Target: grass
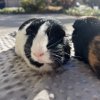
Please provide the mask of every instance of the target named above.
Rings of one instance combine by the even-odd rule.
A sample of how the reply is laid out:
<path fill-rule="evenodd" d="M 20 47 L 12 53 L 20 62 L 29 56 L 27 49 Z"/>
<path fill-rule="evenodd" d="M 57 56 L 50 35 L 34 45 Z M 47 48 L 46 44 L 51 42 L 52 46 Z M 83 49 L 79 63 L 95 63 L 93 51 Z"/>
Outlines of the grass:
<path fill-rule="evenodd" d="M 25 13 L 24 9 L 20 7 L 19 8 L 17 7 L 13 7 L 9 8 L 6 8 L 0 9 L 0 14 L 16 14 Z"/>
<path fill-rule="evenodd" d="M 36 13 L 35 11 L 31 12 L 25 12 L 25 10 L 21 7 L 17 8 L 19 7 L 10 7 L 6 8 L 0 9 L 0 14 L 25 14 L 29 13 L 27 14 L 32 13 L 30 14 L 35 13 Z M 40 12 L 40 10 L 36 12 L 39 13 L 58 13 L 56 12 L 61 13 L 62 11 L 62 7 L 54 6 L 56 7 L 52 6 L 48 6 L 47 8 L 42 11 L 42 9 Z"/>
<path fill-rule="evenodd" d="M 75 7 L 65 10 L 64 12 L 69 15 L 78 16 L 100 16 L 100 9 L 93 9 L 89 7 L 86 7 L 82 6 L 84 7 Z"/>

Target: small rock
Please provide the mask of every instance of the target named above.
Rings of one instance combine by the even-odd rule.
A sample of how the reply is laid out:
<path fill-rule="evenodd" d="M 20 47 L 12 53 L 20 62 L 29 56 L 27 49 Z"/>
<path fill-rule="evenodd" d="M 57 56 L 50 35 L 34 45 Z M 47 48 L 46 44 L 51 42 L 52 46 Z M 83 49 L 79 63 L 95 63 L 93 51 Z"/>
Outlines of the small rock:
<path fill-rule="evenodd" d="M 88 82 L 86 80 L 82 80 L 82 82 L 86 84 Z"/>
<path fill-rule="evenodd" d="M 95 82 L 100 85 L 100 81 Z"/>
<path fill-rule="evenodd" d="M 67 97 L 67 100 L 71 100 L 71 98 L 69 97 Z"/>
<path fill-rule="evenodd" d="M 68 86 L 68 89 L 71 90 L 74 88 L 72 86 Z"/>
<path fill-rule="evenodd" d="M 94 95 L 93 98 L 93 100 L 99 100 L 97 95 Z"/>
<path fill-rule="evenodd" d="M 53 86 L 56 87 L 57 87 L 57 83 L 54 83 Z"/>
<path fill-rule="evenodd" d="M 54 97 L 55 97 L 53 93 L 50 93 L 49 97 L 52 99 L 54 99 Z"/>
<path fill-rule="evenodd" d="M 62 80 L 62 84 L 66 83 L 65 82 L 65 80 Z"/>
<path fill-rule="evenodd" d="M 45 90 L 46 88 L 47 90 L 51 88 L 49 86 L 45 86 Z"/>
<path fill-rule="evenodd" d="M 92 84 L 91 87 L 94 88 L 95 88 L 95 84 Z"/>
<path fill-rule="evenodd" d="M 34 100 L 50 100 L 49 95 L 47 90 L 43 90 L 37 94 L 33 99 Z"/>
<path fill-rule="evenodd" d="M 64 91 L 63 90 L 59 90 L 60 93 L 64 93 Z"/>
<path fill-rule="evenodd" d="M 76 82 L 76 85 L 80 85 L 80 82 Z"/>
<path fill-rule="evenodd" d="M 59 77 L 57 74 L 56 76 L 57 80 Z"/>
<path fill-rule="evenodd" d="M 85 87 L 84 92 L 89 92 L 90 90 L 86 88 Z"/>
<path fill-rule="evenodd" d="M 89 79 L 90 80 L 92 80 L 94 78 L 90 76 Z"/>
<path fill-rule="evenodd" d="M 76 97 L 80 97 L 82 95 L 80 93 L 76 93 L 75 95 Z"/>

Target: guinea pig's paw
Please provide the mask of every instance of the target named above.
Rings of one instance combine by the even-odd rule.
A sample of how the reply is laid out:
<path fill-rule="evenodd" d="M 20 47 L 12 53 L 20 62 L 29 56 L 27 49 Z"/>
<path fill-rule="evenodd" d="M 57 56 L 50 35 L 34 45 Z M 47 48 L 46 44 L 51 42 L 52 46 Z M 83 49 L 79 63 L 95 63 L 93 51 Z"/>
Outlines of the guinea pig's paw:
<path fill-rule="evenodd" d="M 61 67 L 60 67 L 56 69 L 55 72 L 57 74 L 62 74 L 67 70 L 65 68 Z"/>
<path fill-rule="evenodd" d="M 39 68 L 39 72 L 42 74 L 45 74 L 53 71 L 53 66 L 49 64 L 45 64 Z"/>
<path fill-rule="evenodd" d="M 20 53 L 17 47 L 15 47 L 15 52 L 17 56 L 20 56 Z"/>
<path fill-rule="evenodd" d="M 15 43 L 15 52 L 18 56 L 19 54 L 19 52 L 17 40 Z"/>

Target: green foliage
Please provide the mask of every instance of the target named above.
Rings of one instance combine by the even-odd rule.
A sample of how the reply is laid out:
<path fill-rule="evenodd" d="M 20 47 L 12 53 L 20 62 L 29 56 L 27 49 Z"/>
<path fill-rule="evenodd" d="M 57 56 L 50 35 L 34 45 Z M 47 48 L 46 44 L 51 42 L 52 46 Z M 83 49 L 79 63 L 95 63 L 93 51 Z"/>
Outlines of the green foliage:
<path fill-rule="evenodd" d="M 26 11 L 24 12 L 31 13 L 32 13 L 40 11 L 40 12 L 44 10 L 46 8 L 46 4 L 45 0 L 21 0 L 21 2 L 22 8 Z"/>
<path fill-rule="evenodd" d="M 69 15 L 80 16 L 100 16 L 100 10 L 96 10 L 89 7 L 80 7 L 82 8 L 78 7 L 75 7 L 71 8 L 67 10 L 65 10 L 65 13 Z"/>
<path fill-rule="evenodd" d="M 6 8 L 0 9 L 0 14 L 15 14 L 24 13 L 24 9 L 20 7 L 21 8 Z"/>

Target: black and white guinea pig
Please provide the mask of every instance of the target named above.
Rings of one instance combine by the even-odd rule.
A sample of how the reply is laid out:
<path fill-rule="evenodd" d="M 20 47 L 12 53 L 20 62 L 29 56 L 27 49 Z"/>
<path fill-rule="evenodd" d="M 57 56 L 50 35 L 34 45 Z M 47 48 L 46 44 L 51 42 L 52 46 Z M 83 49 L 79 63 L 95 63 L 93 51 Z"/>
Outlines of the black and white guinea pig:
<path fill-rule="evenodd" d="M 74 30 L 72 35 L 72 39 L 74 46 L 75 52 L 75 56 L 79 59 L 83 60 L 84 62 L 89 63 L 91 67 L 98 77 L 99 79 L 100 77 L 100 20 L 94 17 L 83 17 L 85 18 L 81 18 L 75 21 L 74 26 L 73 24 Z"/>
<path fill-rule="evenodd" d="M 16 54 L 24 59 L 28 65 L 29 66 L 35 70 L 39 71 L 40 72 L 45 72 L 52 71 L 52 70 L 57 68 L 61 66 L 67 62 L 70 58 L 70 48 L 68 40 L 66 36 L 66 31 L 64 27 L 62 26 L 60 22 L 55 20 L 42 18 L 34 18 L 29 20 L 28 20 L 25 22 L 20 26 L 16 36 L 15 50 Z"/>

